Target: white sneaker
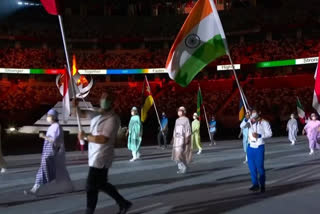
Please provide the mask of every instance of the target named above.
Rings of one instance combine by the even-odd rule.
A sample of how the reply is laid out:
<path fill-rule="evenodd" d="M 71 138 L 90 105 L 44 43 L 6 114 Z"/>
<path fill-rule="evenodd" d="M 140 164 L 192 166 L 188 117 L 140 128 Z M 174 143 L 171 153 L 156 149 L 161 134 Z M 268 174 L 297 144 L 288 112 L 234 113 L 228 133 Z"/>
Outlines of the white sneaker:
<path fill-rule="evenodd" d="M 243 164 L 246 164 L 247 162 L 247 160 L 245 160 L 244 159 Z"/>
<path fill-rule="evenodd" d="M 133 158 L 128 161 L 133 162 L 138 159 L 135 158 Z"/>
<path fill-rule="evenodd" d="M 7 170 L 4 168 L 2 168 L 0 172 L 1 173 L 5 173 Z"/>
<path fill-rule="evenodd" d="M 185 169 L 179 169 L 181 170 L 177 171 L 177 174 L 186 174 L 187 170 Z"/>
<path fill-rule="evenodd" d="M 309 155 L 313 155 L 314 153 L 313 149 L 312 151 L 310 151 Z"/>
<path fill-rule="evenodd" d="M 202 150 L 200 149 L 197 154 L 199 155 L 202 154 Z"/>
<path fill-rule="evenodd" d="M 140 159 L 141 155 L 140 152 L 138 152 L 136 158 L 136 159 Z"/>
<path fill-rule="evenodd" d="M 31 188 L 33 189 L 28 190 L 24 190 L 24 194 L 27 195 L 36 195 L 40 187 L 40 185 L 36 184 Z"/>

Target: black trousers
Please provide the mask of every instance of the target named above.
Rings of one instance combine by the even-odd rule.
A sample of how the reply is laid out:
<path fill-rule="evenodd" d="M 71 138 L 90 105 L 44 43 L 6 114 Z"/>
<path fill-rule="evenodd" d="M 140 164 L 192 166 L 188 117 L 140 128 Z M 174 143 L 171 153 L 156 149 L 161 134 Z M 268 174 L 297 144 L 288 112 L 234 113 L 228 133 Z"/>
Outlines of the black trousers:
<path fill-rule="evenodd" d="M 167 132 L 163 132 L 163 134 L 160 130 L 157 137 L 158 139 L 159 148 L 160 146 L 161 148 L 162 142 L 163 140 L 163 144 L 166 148 L 167 146 Z"/>
<path fill-rule="evenodd" d="M 99 191 L 103 191 L 115 200 L 119 206 L 121 206 L 125 205 L 126 201 L 119 193 L 116 188 L 112 184 L 108 183 L 108 168 L 104 168 L 100 169 L 98 168 L 90 167 L 89 170 L 87 181 L 86 191 L 87 193 L 87 214 L 93 214 L 97 204 Z"/>

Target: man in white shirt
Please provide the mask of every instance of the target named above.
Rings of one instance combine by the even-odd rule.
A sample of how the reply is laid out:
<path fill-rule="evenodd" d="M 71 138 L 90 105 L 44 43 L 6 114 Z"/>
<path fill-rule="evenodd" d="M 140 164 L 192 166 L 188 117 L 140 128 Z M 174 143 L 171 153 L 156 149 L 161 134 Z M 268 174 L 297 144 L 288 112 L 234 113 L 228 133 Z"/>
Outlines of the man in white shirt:
<path fill-rule="evenodd" d="M 257 110 L 253 110 L 250 119 L 245 119 L 241 124 L 241 128 L 249 127 L 248 136 L 248 140 L 249 146 L 248 144 L 247 152 L 248 164 L 251 176 L 252 184 L 251 191 L 257 191 L 260 189 L 261 193 L 265 192 L 265 179 L 264 158 L 265 148 L 264 144 L 265 144 L 264 140 L 268 138 L 272 137 L 272 131 L 269 122 L 261 118 Z M 259 174 L 259 179 L 257 178 Z"/>
<path fill-rule="evenodd" d="M 92 117 L 90 127 L 90 134 L 87 134 L 81 131 L 78 135 L 79 140 L 84 140 L 88 142 L 88 153 L 89 171 L 86 190 L 87 192 L 87 207 L 86 214 L 93 214 L 95 210 L 98 199 L 98 194 L 100 190 L 106 193 L 116 201 L 120 208 L 118 214 L 125 214 L 132 205 L 132 203 L 124 199 L 118 192 L 114 186 L 107 181 L 108 173 L 108 169 L 111 167 L 114 153 L 114 145 L 117 138 L 117 134 L 120 127 L 120 119 L 114 112 L 111 107 L 112 103 L 110 93 L 108 94 L 103 94 L 100 100 L 100 107 L 99 111 L 91 112 Z M 90 115 L 88 111 L 86 115 Z"/>

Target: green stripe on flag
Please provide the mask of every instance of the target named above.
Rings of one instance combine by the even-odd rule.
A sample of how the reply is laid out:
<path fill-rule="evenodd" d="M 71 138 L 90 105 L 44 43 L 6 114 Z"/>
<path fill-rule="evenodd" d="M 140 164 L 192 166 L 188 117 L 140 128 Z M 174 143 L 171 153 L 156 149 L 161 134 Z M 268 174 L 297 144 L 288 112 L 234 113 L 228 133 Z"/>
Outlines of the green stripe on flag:
<path fill-rule="evenodd" d="M 215 59 L 226 54 L 226 52 L 223 40 L 220 35 L 216 35 L 198 48 L 194 53 L 185 63 L 180 69 L 177 74 L 175 78 L 175 81 L 180 85 L 184 87 L 186 87 L 192 80 L 206 65 L 210 63 Z"/>

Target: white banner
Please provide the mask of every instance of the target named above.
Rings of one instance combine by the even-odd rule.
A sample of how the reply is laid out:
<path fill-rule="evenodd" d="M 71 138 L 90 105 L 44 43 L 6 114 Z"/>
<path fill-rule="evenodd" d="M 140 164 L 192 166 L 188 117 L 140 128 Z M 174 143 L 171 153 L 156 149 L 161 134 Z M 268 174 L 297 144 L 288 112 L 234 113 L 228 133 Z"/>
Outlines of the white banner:
<path fill-rule="evenodd" d="M 0 73 L 16 74 L 30 74 L 30 69 L 23 69 L 7 68 L 0 68 Z"/>
<path fill-rule="evenodd" d="M 234 70 L 232 68 L 232 65 L 218 65 L 217 68 L 218 71 L 230 70 Z M 234 66 L 236 70 L 240 70 L 240 64 L 234 64 Z"/>
<path fill-rule="evenodd" d="M 106 70 L 98 69 L 100 70 L 84 70 L 80 69 L 79 71 L 78 69 L 79 74 L 86 75 L 106 75 Z"/>
<path fill-rule="evenodd" d="M 167 73 L 166 69 L 164 68 L 156 68 L 154 69 L 146 69 L 149 71 L 146 73 Z"/>
<path fill-rule="evenodd" d="M 296 65 L 305 64 L 313 64 L 318 63 L 319 57 L 313 57 L 309 58 L 306 58 L 296 59 Z"/>

